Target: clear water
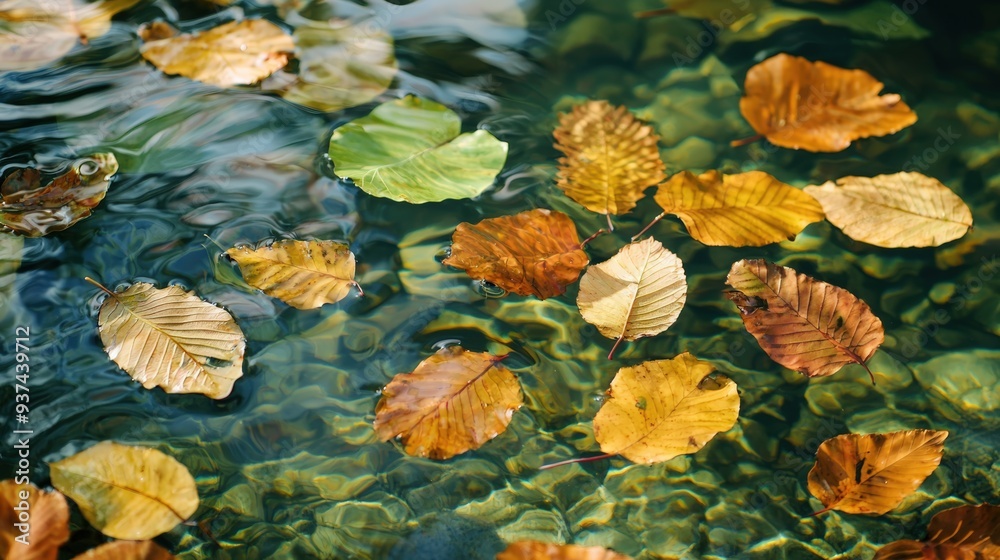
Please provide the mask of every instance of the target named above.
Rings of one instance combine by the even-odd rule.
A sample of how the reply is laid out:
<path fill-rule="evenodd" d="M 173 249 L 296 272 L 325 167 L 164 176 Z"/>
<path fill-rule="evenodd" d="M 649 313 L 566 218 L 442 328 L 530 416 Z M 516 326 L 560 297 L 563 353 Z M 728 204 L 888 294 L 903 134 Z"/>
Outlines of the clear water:
<path fill-rule="evenodd" d="M 138 55 L 137 25 L 160 17 L 179 22 L 185 30 L 207 28 L 242 15 L 280 20 L 274 8 L 241 1 L 223 10 L 191 2 L 144 2 L 116 17 L 111 31 L 43 70 L 0 74 L 0 167 L 4 173 L 30 164 L 54 171 L 79 156 L 101 150 L 115 152 L 122 168 L 95 214 L 65 232 L 27 241 L 0 320 L 0 422 L 5 450 L 13 443 L 13 328 L 30 325 L 32 336 L 32 481 L 45 486 L 50 463 L 104 439 L 154 446 L 178 458 L 195 474 L 202 503 L 196 517 L 211 533 L 184 525 L 157 539 L 181 558 L 471 558 L 493 535 L 605 546 L 637 558 L 869 558 L 876 548 L 898 538 L 921 538 L 928 519 L 942 508 L 1000 500 L 1000 219 L 1000 125 L 999 5 L 899 2 L 907 23 L 853 18 L 874 33 L 806 19 L 746 41 L 714 33 L 699 20 L 669 16 L 637 22 L 630 13 L 659 6 L 653 1 L 555 0 L 527 7 L 528 34 L 472 19 L 463 31 L 424 25 L 424 33 L 395 29 L 401 74 L 383 100 L 414 92 L 447 103 L 462 114 L 466 128 L 486 128 L 511 145 L 510 159 L 496 186 L 478 199 L 412 206 L 371 197 L 334 178 L 324 154 L 331 130 L 373 106 L 322 115 L 250 88 L 223 90 L 157 72 Z M 669 217 L 651 232 L 684 260 L 689 280 L 688 303 L 677 323 L 665 334 L 624 345 L 612 362 L 604 358 L 611 344 L 578 316 L 575 286 L 558 299 L 484 298 L 470 279 L 439 264 L 456 224 L 543 206 L 567 212 L 588 235 L 605 221 L 568 200 L 555 187 L 551 132 L 557 114 L 584 97 L 626 104 L 658 128 L 669 172 L 761 169 L 797 186 L 840 177 L 917 170 L 942 180 L 973 208 L 976 228 L 963 239 L 935 249 L 880 249 L 851 241 L 827 223 L 811 225 L 796 241 L 758 249 L 707 248 Z M 248 338 L 248 364 L 231 397 L 220 401 L 143 389 L 106 357 L 96 331 L 95 291 L 85 275 L 111 286 L 127 282 L 179 283 L 232 311 Z M 861 141 L 840 154 L 812 154 L 757 145 L 732 149 L 727 142 L 753 133 L 737 111 L 743 76 L 750 65 L 780 51 L 870 71 L 917 110 L 919 122 L 895 136 Z M 851 290 L 870 304 L 886 326 L 886 341 L 871 363 L 881 382 L 873 388 L 860 366 L 811 382 L 772 363 L 743 328 L 735 309 L 721 294 L 732 261 L 765 257 Z M 614 459 L 539 472 L 543 463 L 597 452 L 590 423 L 617 368 L 685 351 L 711 361 L 741 387 L 739 425 L 697 453 L 651 467 Z M 468 349 L 508 354 L 527 397 L 506 433 L 480 449 L 441 463 L 407 456 L 394 444 L 378 442 L 371 427 L 380 388 L 396 373 L 408 371 L 441 344 L 457 340 Z M 895 512 L 878 518 L 833 512 L 810 518 L 818 508 L 804 486 L 818 443 L 837 434 L 905 428 L 949 429 L 943 465 Z M 302 312 L 247 289 L 207 236 L 222 245 L 290 237 L 350 242 L 367 297 Z M 608 258 L 659 211 L 649 197 L 588 248 L 594 263 Z M 75 509 L 65 559 L 105 540 Z M 13 456 L 0 449 L 0 478 L 14 472 Z M 832 20 L 840 9 L 814 4 L 806 7 Z"/>

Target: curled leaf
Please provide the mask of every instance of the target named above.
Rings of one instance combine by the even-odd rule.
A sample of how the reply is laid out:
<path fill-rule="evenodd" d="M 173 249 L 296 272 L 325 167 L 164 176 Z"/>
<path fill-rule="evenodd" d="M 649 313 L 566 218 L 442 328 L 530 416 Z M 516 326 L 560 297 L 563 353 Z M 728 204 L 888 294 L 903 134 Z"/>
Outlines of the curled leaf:
<path fill-rule="evenodd" d="M 513 414 L 523 403 L 520 385 L 512 372 L 500 364 L 502 358 L 483 353 L 468 352 L 459 347 L 446 347 L 421 362 L 413 372 L 397 374 L 384 389 L 376 408 L 374 428 L 384 442 L 401 435 L 406 454 L 443 460 L 472 449 L 477 449 L 506 430 Z"/>
<path fill-rule="evenodd" d="M 811 377 L 832 375 L 848 363 L 858 363 L 869 371 L 866 362 L 885 339 L 881 321 L 873 314 L 867 304 L 846 290 L 814 279 L 789 268 L 758 259 L 739 261 L 733 264 L 726 280 L 736 291 L 727 293 L 727 297 L 737 305 L 746 328 L 757 340 L 761 347 L 775 362 Z"/>
<path fill-rule="evenodd" d="M 496 556 L 496 560 L 632 560 L 629 557 L 601 547 L 587 547 L 575 545 L 563 545 L 525 540 L 512 543 L 503 551 Z"/>
<path fill-rule="evenodd" d="M 669 460 L 679 455 L 693 453 L 699 450 L 718 433 L 727 431 L 733 427 L 738 417 L 740 402 L 735 382 L 720 374 L 712 375 L 715 369 L 710 363 L 698 360 L 688 352 L 671 359 L 648 361 L 632 367 L 623 367 L 617 373 L 608 392 L 609 396 L 594 418 L 594 433 L 602 451 L 610 455 L 619 454 L 636 463 L 655 463 Z"/>
<path fill-rule="evenodd" d="M 740 111 L 755 130 L 775 145 L 815 152 L 836 152 L 847 148 L 854 139 L 892 134 L 916 122 L 918 116 L 895 94 L 878 95 L 885 85 L 863 70 L 850 70 L 785 54 L 778 54 L 750 68 L 746 76 L 743 97 L 740 101 Z"/>
<path fill-rule="evenodd" d="M 357 286 L 355 279 L 355 257 L 346 244 L 329 241 L 283 240 L 254 250 L 246 246 L 229 249 L 226 254 L 238 264 L 247 283 L 270 296 L 275 297 L 298 309 L 313 309 L 328 303 L 335 303 L 347 296 L 352 286 Z"/>
<path fill-rule="evenodd" d="M 895 508 L 923 482 L 938 466 L 942 458 L 943 444 L 949 432 L 930 430 L 907 430 L 889 433 L 863 435 L 853 434 L 840 435 L 824 441 L 817 450 L 816 462 L 808 474 L 808 490 L 826 506 L 820 513 L 833 509 L 847 513 L 885 514 Z"/>
<path fill-rule="evenodd" d="M 677 215 L 684 223 L 692 237 L 708 245 L 743 246 L 760 246 L 793 238 L 809 224 L 824 219 L 822 207 L 808 194 L 779 181 L 765 172 L 755 171 L 726 176 L 716 171 L 709 171 L 697 176 L 685 170 L 673 176 L 658 188 L 655 199 L 665 213 Z"/>
<path fill-rule="evenodd" d="M 112 292 L 93 282 L 110 296 L 101 305 L 98 321 L 101 339 L 109 356 L 134 379 L 148 389 L 158 385 L 169 393 L 202 393 L 211 398 L 220 399 L 229 395 L 236 379 L 241 378 L 245 344 L 242 332 L 228 312 L 175 285 L 159 290 L 149 283 L 137 282 L 122 292 Z"/>
<path fill-rule="evenodd" d="M 881 247 L 893 248 L 904 247 L 926 247 L 937 246 L 962 237 L 972 225 L 972 213 L 961 198 L 936 179 L 912 171 L 872 177 L 846 177 L 817 186 L 806 186 L 805 191 L 818 200 L 832 223 L 853 239 Z"/>
<path fill-rule="evenodd" d="M 982 504 L 977 506 L 965 505 L 938 512 L 931 520 L 927 529 L 928 537 L 925 541 L 902 540 L 894 542 L 881 548 L 876 554 L 873 560 L 990 560 L 1000 558 L 1000 506 Z"/>
<path fill-rule="evenodd" d="M 117 539 L 138 540 L 151 539 L 170 530 L 193 515 L 197 509 L 199 502 L 195 481 L 185 466 L 173 458 L 153 448 L 124 445 L 109 441 L 103 441 L 75 455 L 49 465 L 53 486 L 77 503 L 88 522 L 104 534 Z"/>
<path fill-rule="evenodd" d="M 650 126 L 641 123 L 624 106 L 616 107 L 605 101 L 589 101 L 574 107 L 570 113 L 560 115 L 560 125 L 555 130 L 556 148 L 566 155 L 559 159 L 557 185 L 569 197 L 593 212 L 610 215 L 626 213 L 634 207 L 645 189 L 665 179 L 664 166 L 657 147 L 658 137 Z"/>
<path fill-rule="evenodd" d="M 166 550 L 151 541 L 114 541 L 91 549 L 73 558 L 73 560 L 175 560 L 175 557 Z"/>
<path fill-rule="evenodd" d="M 7 560 L 57 560 L 59 547 L 69 540 L 69 509 L 64 496 L 58 492 L 43 491 L 32 483 L 17 484 L 15 479 L 0 480 L 0 558 Z"/>
<path fill-rule="evenodd" d="M 484 220 L 474 225 L 463 223 L 458 226 L 453 236 L 450 256 L 442 262 L 447 265 L 463 269 L 473 278 L 486 280 L 508 291 L 523 295 L 534 295 L 542 300 L 564 293 L 567 285 L 575 282 L 590 259 L 581 248 L 575 225 L 568 216 L 560 212 L 543 209 L 536 209 L 515 215 Z"/>
<path fill-rule="evenodd" d="M 603 336 L 618 339 L 609 354 L 609 360 L 620 342 L 658 334 L 666 330 L 677 320 L 686 300 L 686 278 L 681 260 L 653 238 L 628 244 L 609 260 L 590 267 L 581 279 L 577 303 L 583 318 L 596 327 Z"/>

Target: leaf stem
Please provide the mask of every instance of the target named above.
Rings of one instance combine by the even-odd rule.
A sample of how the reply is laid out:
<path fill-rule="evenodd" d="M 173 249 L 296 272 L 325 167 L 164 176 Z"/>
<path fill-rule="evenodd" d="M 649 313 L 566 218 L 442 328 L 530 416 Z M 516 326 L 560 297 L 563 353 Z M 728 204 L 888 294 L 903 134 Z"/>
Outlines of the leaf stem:
<path fill-rule="evenodd" d="M 107 294 L 111 296 L 115 296 L 115 294 L 104 286 L 95 280 L 88 276 L 84 278 L 84 279 L 101 290 Z"/>
<path fill-rule="evenodd" d="M 638 19 L 642 19 L 660 16 L 665 15 L 676 14 L 676 9 L 668 7 L 663 7 L 665 8 L 661 8 L 643 11 L 635 13 L 634 16 Z"/>
<path fill-rule="evenodd" d="M 360 285 L 357 281 L 352 281 L 352 284 L 358 289 L 359 293 L 359 297 L 365 297 L 365 295 L 364 291 Z"/>
<path fill-rule="evenodd" d="M 653 226 L 665 217 L 666 213 L 662 212 L 641 230 L 638 234 L 634 235 L 631 239 L 633 242 L 640 237 Z"/>
<path fill-rule="evenodd" d="M 613 454 L 604 454 L 590 457 L 575 458 L 548 464 L 540 466 L 538 470 L 545 470 L 569 464 L 589 462 L 610 458 L 616 456 Z"/>
<path fill-rule="evenodd" d="M 613 232 L 614 231 L 614 227 L 611 218 L 611 214 L 607 212 L 606 217 L 609 232 Z"/>
<path fill-rule="evenodd" d="M 860 362 L 860 363 L 865 369 L 868 373 L 872 382 L 873 386 L 877 386 L 875 378 L 873 373 L 869 367 L 864 361 Z"/>
<path fill-rule="evenodd" d="M 763 139 L 765 135 L 759 134 L 749 137 L 731 141 L 730 146 L 733 147 L 739 147 L 747 145 L 758 141 Z"/>
<path fill-rule="evenodd" d="M 613 359 L 613 356 L 616 350 L 620 344 L 624 339 L 624 334 L 618 338 L 613 346 L 610 351 L 607 358 L 609 360 Z"/>
<path fill-rule="evenodd" d="M 222 246 L 217 241 L 213 239 L 207 234 L 203 234 L 206 238 L 219 248 L 223 253 L 224 255 L 227 251 L 227 249 Z"/>
<path fill-rule="evenodd" d="M 599 236 L 603 234 L 610 233 L 608 229 L 601 228 L 593 234 L 580 243 L 580 248 L 583 249 L 588 243 L 592 241 Z"/>

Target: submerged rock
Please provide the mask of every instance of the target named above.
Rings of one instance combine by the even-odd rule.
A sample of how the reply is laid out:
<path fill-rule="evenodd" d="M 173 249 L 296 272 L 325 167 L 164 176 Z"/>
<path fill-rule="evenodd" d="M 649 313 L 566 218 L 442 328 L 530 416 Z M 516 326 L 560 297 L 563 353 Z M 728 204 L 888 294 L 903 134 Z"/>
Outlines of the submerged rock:
<path fill-rule="evenodd" d="M 450 513 L 429 516 L 418 529 L 393 547 L 388 556 L 388 560 L 492 560 L 506 545 L 497 535 L 496 531 L 487 523 L 470 518 Z"/>

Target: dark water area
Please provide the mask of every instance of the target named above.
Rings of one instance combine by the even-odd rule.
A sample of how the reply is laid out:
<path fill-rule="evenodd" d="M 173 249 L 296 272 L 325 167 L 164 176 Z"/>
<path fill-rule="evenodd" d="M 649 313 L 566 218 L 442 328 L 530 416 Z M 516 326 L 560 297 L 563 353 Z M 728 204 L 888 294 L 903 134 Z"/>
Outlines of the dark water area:
<path fill-rule="evenodd" d="M 138 25 L 163 18 L 187 33 L 242 18 L 264 17 L 290 30 L 304 17 L 358 16 L 361 6 L 340 0 L 275 6 L 240 0 L 229 5 L 145 0 L 115 16 L 110 31 L 39 70 L 0 72 L 0 174 L 31 166 L 54 176 L 88 153 L 113 152 L 121 166 L 103 203 L 73 228 L 0 250 L 0 479 L 14 476 L 14 330 L 31 328 L 31 481 L 48 486 L 49 464 L 104 440 L 156 447 L 185 464 L 197 480 L 202 528 L 182 525 L 155 540 L 180 558 L 486 558 L 496 543 L 530 539 L 607 547 L 636 558 L 871 558 L 877 548 L 900 538 L 920 539 L 933 514 L 963 504 L 1000 503 L 1000 73 L 1000 5 L 991 2 L 863 1 L 839 4 L 743 1 L 718 2 L 718 18 L 666 16 L 636 20 L 633 13 L 663 7 L 654 0 L 413 1 L 408 12 L 378 1 L 372 15 L 393 34 L 400 73 L 377 103 L 413 93 L 448 105 L 462 117 L 463 130 L 486 129 L 509 145 L 508 160 L 493 186 L 476 199 L 414 205 L 373 197 L 335 176 L 327 151 L 333 129 L 372 110 L 376 102 L 324 114 L 255 87 L 220 88 L 158 71 L 139 55 Z M 973 209 L 974 228 L 962 238 L 933 249 L 883 249 L 852 240 L 827 222 L 813 223 L 793 241 L 756 248 L 709 247 L 691 238 L 680 220 L 668 216 L 649 232 L 683 260 L 688 282 L 687 304 L 675 325 L 661 335 L 624 343 L 611 361 L 605 358 L 612 343 L 579 315 L 576 283 L 558 298 L 486 297 L 479 283 L 441 263 L 456 225 L 541 207 L 566 212 L 585 238 L 606 224 L 555 188 L 557 115 L 587 98 L 625 105 L 656 129 L 667 173 L 762 170 L 798 188 L 846 176 L 918 171 L 945 183 Z M 183 286 L 231 311 L 247 338 L 245 373 L 225 400 L 143 389 L 106 356 L 96 327 L 101 295 L 87 276 L 111 288 L 139 281 Z M 737 381 L 742 402 L 738 424 L 696 453 L 647 467 L 618 458 L 539 471 L 541 464 L 598 453 L 591 423 L 618 368 L 688 351 Z M 730 265 L 742 258 L 765 258 L 847 289 L 868 303 L 884 325 L 887 339 L 869 363 L 878 384 L 859 366 L 810 380 L 771 361 L 744 328 L 737 309 L 722 295 Z M 891 136 L 859 140 L 840 153 L 819 154 L 758 143 L 731 148 L 730 141 L 755 134 L 738 110 L 748 68 L 781 52 L 868 71 L 915 110 L 917 123 Z M 505 355 L 526 396 L 507 431 L 481 448 L 443 462 L 407 456 L 398 443 L 380 443 L 371 425 L 382 386 L 443 346 L 457 342 L 469 350 Z M 899 508 L 881 517 L 825 512 L 805 486 L 818 444 L 834 435 L 917 428 L 949 430 L 941 466 Z M 367 294 L 309 311 L 296 310 L 247 286 L 219 249 L 288 238 L 347 242 L 358 259 L 357 280 Z M 610 258 L 661 211 L 649 195 L 586 248 L 594 264 Z M 59 556 L 68 559 L 107 540 L 71 505 L 71 538 Z M 716 28 L 727 10 L 744 24 L 737 30 Z M 19 267 L 5 265 L 19 251 Z"/>

